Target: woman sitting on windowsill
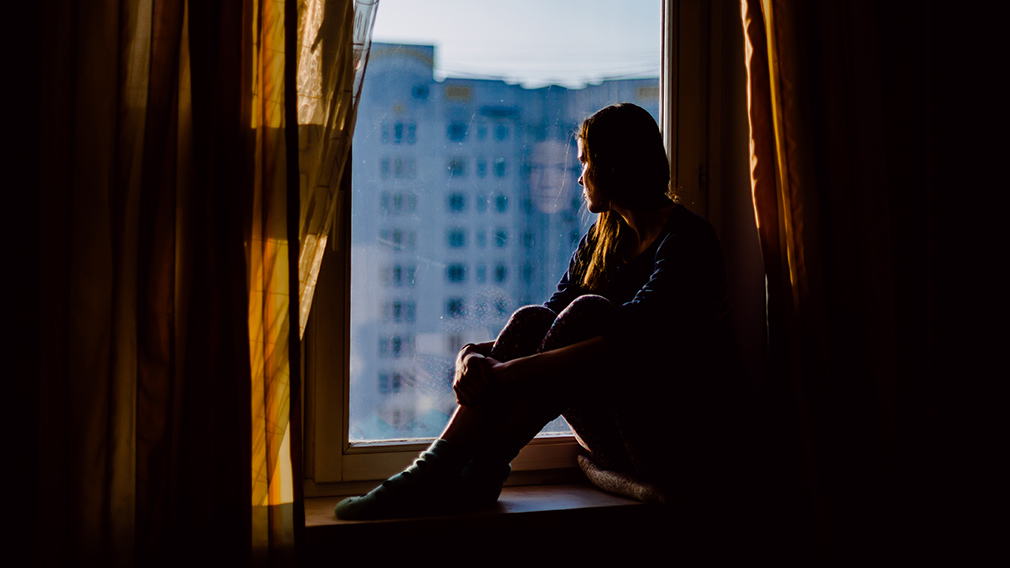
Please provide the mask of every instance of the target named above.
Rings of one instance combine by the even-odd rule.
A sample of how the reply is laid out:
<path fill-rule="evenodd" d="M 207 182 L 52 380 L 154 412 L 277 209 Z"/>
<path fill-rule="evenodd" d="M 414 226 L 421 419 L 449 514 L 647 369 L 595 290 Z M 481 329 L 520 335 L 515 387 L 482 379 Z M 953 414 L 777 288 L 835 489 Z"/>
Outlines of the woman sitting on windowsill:
<path fill-rule="evenodd" d="M 722 254 L 711 226 L 669 198 L 669 166 L 658 127 L 646 110 L 626 102 L 605 108 L 584 121 L 578 134 L 580 177 L 589 211 L 599 216 L 579 245 L 553 297 L 544 305 L 519 308 L 494 342 L 466 345 L 457 356 L 454 385 L 458 406 L 442 434 L 411 466 L 364 496 L 346 499 L 335 507 L 340 519 L 370 519 L 452 513 L 495 503 L 510 472 L 509 463 L 546 423 L 563 414 L 592 461 L 600 468 L 625 473 L 677 494 L 706 496 L 726 473 L 720 457 L 725 455 L 737 377 Z"/>

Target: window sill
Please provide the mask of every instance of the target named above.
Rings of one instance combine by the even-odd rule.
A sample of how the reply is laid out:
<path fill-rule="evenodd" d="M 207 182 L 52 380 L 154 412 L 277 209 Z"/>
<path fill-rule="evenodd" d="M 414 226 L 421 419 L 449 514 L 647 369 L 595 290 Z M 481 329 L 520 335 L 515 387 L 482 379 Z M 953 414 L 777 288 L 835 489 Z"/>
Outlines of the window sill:
<path fill-rule="evenodd" d="M 373 521 L 346 521 L 335 519 L 333 508 L 343 497 L 324 497 L 305 499 L 306 526 L 305 549 L 312 559 L 332 562 L 336 553 L 343 560 L 345 556 L 386 560 L 389 553 L 403 560 L 429 555 L 442 542 L 448 547 L 435 553 L 442 558 L 468 553 L 515 560 L 517 552 L 528 551 L 541 555 L 557 552 L 567 561 L 574 557 L 598 558 L 597 553 L 619 553 L 625 558 L 652 551 L 648 556 L 654 557 L 656 550 L 669 548 L 676 508 L 645 504 L 631 499 L 605 493 L 587 482 L 550 485 L 505 487 L 495 507 L 477 512 L 449 516 Z"/>

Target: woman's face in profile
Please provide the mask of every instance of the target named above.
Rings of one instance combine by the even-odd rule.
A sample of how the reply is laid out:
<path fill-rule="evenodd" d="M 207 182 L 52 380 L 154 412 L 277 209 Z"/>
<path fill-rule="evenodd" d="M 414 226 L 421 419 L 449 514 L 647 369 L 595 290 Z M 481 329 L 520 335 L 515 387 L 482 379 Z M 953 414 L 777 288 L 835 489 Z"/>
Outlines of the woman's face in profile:
<path fill-rule="evenodd" d="M 606 198 L 595 183 L 589 161 L 581 137 L 578 141 L 578 156 L 581 166 L 581 171 L 578 182 L 584 189 L 583 193 L 586 200 L 588 209 L 592 213 L 600 213 L 609 210 L 610 206 L 609 199 Z"/>

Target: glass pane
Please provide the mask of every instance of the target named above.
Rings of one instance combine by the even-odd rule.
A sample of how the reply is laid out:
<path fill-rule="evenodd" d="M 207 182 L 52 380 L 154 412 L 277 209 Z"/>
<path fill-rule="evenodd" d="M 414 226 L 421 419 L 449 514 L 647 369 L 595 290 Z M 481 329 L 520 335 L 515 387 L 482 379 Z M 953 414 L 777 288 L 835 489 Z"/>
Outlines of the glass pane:
<path fill-rule="evenodd" d="M 353 149 L 350 440 L 371 441 L 438 436 L 455 406 L 451 385 L 454 357 L 464 343 L 492 340 L 516 308 L 548 299 L 568 264 L 575 245 L 593 221 L 582 202 L 574 132 L 584 117 L 608 104 L 624 101 L 636 102 L 658 117 L 661 32 L 659 0 L 625 2 L 615 11 L 613 1 L 516 1 L 504 2 L 383 0 L 377 13 L 374 39 L 359 106 Z M 561 418 L 545 427 L 544 433 L 568 433 L 568 427 Z"/>

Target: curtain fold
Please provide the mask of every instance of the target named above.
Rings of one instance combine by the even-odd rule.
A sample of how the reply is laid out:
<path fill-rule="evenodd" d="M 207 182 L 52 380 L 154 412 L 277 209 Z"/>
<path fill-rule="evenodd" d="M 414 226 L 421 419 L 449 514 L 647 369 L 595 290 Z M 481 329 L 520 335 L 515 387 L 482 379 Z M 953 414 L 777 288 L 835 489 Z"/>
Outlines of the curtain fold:
<path fill-rule="evenodd" d="M 40 565 L 173 565 L 194 559 L 231 564 L 292 562 L 299 519 L 294 462 L 300 459 L 300 394 L 290 378 L 299 340 L 291 323 L 298 315 L 299 184 L 290 182 L 298 137 L 286 135 L 298 122 L 286 119 L 286 74 L 298 64 L 292 40 L 296 5 L 265 1 L 105 0 L 83 3 L 68 0 L 46 3 L 37 17 L 41 27 L 37 190 L 30 214 L 37 231 L 37 308 L 29 307 L 38 355 L 34 408 L 29 425 L 36 435 L 35 498 L 36 561 Z M 327 137 L 349 141 L 353 112 L 327 97 Z M 349 2 L 325 2 L 333 20 L 325 28 L 352 30 L 355 13 Z M 321 34 L 329 51 L 352 54 L 349 65 L 361 73 L 350 34 Z M 353 72 L 321 84 L 339 93 L 352 92 Z M 317 158 L 339 160 L 340 153 L 329 149 Z M 313 3 L 297 3 L 303 16 Z"/>
<path fill-rule="evenodd" d="M 846 563 L 871 554 L 913 554 L 922 549 L 929 498 L 931 374 L 927 349 L 934 332 L 927 318 L 933 301 L 930 238 L 934 228 L 929 171 L 933 152 L 928 134 L 934 112 L 930 100 L 932 10 L 929 4 L 916 11 L 864 1 L 825 5 L 782 0 L 742 1 L 741 7 L 748 81 L 752 197 L 766 271 L 768 339 L 771 385 L 787 403 L 781 406 L 791 414 L 781 442 L 801 457 L 804 486 L 802 523 L 816 542 L 817 553 Z"/>
<path fill-rule="evenodd" d="M 347 202 L 340 185 L 350 151 L 358 100 L 366 68 L 375 16 L 380 0 L 310 0 L 299 5 L 297 73 L 299 140 L 299 169 L 301 184 L 299 283 L 299 334 L 303 336 L 311 307 L 316 283 L 329 236 L 341 234 L 338 222 L 341 217 L 340 208 Z M 342 245 L 334 238 L 331 245 L 336 251 Z"/>

